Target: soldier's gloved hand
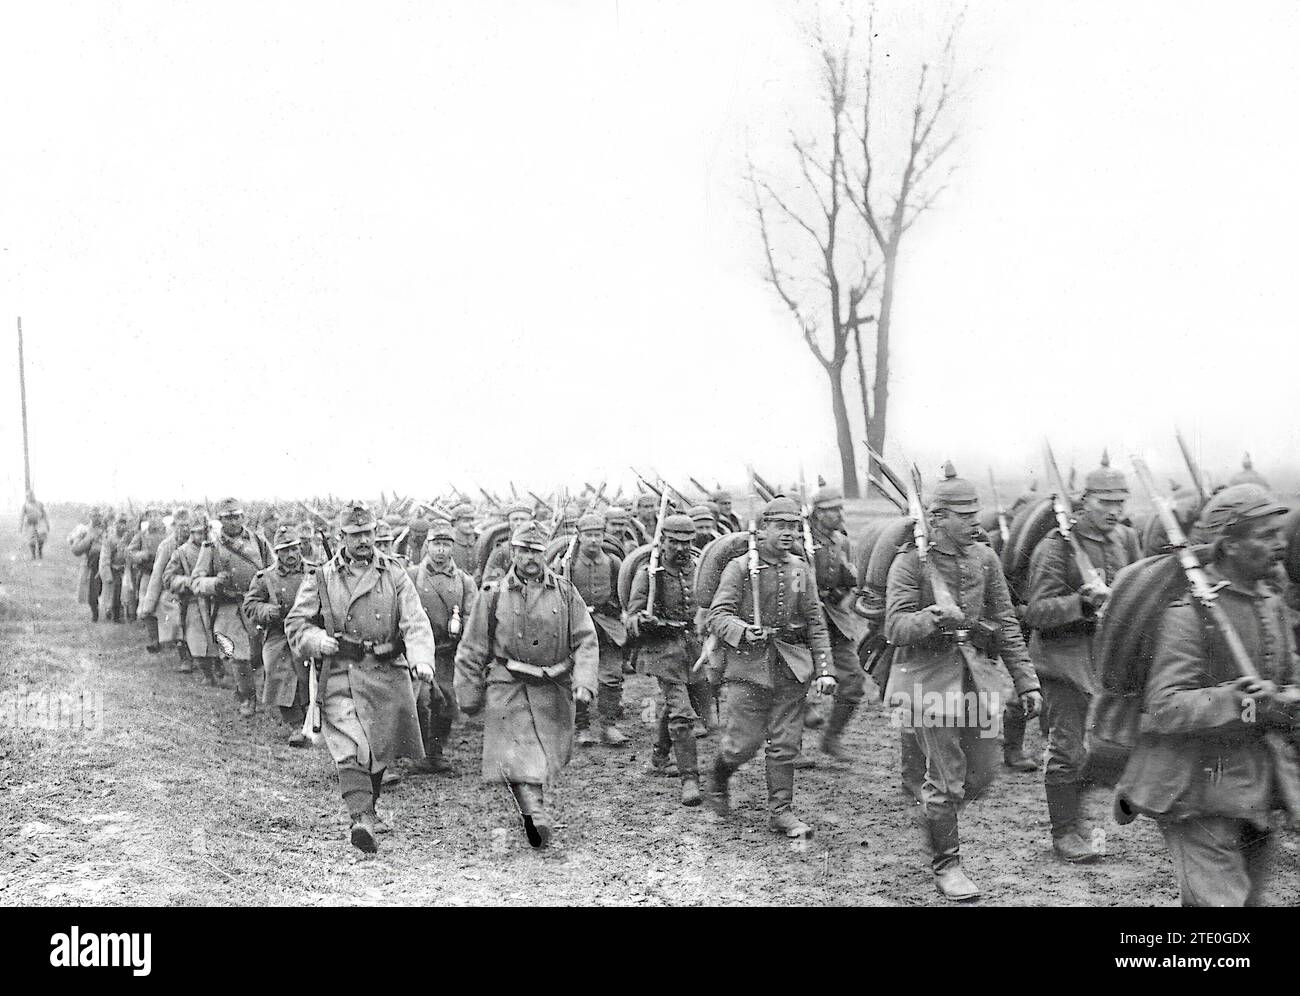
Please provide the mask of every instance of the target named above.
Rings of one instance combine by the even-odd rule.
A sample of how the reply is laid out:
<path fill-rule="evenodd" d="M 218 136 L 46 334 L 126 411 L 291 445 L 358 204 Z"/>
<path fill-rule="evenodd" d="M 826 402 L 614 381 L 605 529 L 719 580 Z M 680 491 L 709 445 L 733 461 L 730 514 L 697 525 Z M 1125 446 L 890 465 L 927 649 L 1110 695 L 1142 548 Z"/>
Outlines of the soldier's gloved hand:
<path fill-rule="evenodd" d="M 278 604 L 273 604 L 267 607 L 266 614 L 268 621 L 273 622 L 277 622 L 282 620 L 284 615 L 283 610 Z"/>
<path fill-rule="evenodd" d="M 1019 697 L 1026 719 L 1032 719 L 1037 717 L 1042 710 L 1043 704 L 1043 698 L 1040 691 L 1035 690 L 1023 693 Z"/>
<path fill-rule="evenodd" d="M 634 640 L 639 639 L 640 633 L 640 623 L 643 613 L 636 613 L 628 616 L 625 626 L 630 639 Z"/>
<path fill-rule="evenodd" d="M 593 701 L 593 696 L 590 690 L 582 687 L 576 687 L 574 690 L 574 699 L 577 704 L 589 704 Z"/>
<path fill-rule="evenodd" d="M 1079 591 L 1083 600 L 1093 608 L 1099 610 L 1104 607 L 1112 590 L 1104 584 L 1094 584 L 1090 582 L 1084 584 Z"/>
<path fill-rule="evenodd" d="M 1231 682 L 1231 687 L 1243 695 L 1255 698 L 1264 698 L 1272 696 L 1277 692 L 1277 686 L 1270 680 L 1247 676 L 1242 676 Z"/>
<path fill-rule="evenodd" d="M 320 638 L 319 649 L 319 653 L 324 656 L 329 656 L 337 654 L 339 649 L 339 643 L 337 639 L 332 636 L 326 635 Z"/>
<path fill-rule="evenodd" d="M 743 641 L 752 644 L 757 644 L 765 642 L 768 637 L 768 633 L 763 627 L 751 625 L 746 627 L 743 633 Z"/>
<path fill-rule="evenodd" d="M 434 670 L 426 663 L 421 662 L 413 665 L 415 676 L 421 681 L 425 682 L 431 686 L 431 696 L 436 688 L 434 678 Z M 441 699 L 441 693 L 437 692 L 438 695 Z"/>
<path fill-rule="evenodd" d="M 836 677 L 830 674 L 819 676 L 814 683 L 814 690 L 821 695 L 830 695 L 834 694 L 838 683 Z"/>
<path fill-rule="evenodd" d="M 959 607 L 954 605 L 942 606 L 935 604 L 926 607 L 925 612 L 929 614 L 937 626 L 949 625 L 956 626 L 964 621 L 964 615 Z"/>

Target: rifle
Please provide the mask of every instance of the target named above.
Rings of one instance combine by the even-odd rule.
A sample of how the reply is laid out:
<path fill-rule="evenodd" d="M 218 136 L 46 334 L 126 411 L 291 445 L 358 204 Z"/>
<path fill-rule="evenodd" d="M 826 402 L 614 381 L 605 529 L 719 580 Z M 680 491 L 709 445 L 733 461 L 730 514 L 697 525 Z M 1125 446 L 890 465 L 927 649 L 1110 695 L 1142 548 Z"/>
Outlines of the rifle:
<path fill-rule="evenodd" d="M 649 559 L 648 576 L 647 610 L 651 616 L 655 615 L 657 595 L 657 575 L 663 569 L 660 564 L 663 528 L 667 512 L 668 496 L 666 490 L 660 495 L 660 502 Z"/>
<path fill-rule="evenodd" d="M 667 490 L 672 492 L 680 502 L 683 510 L 690 507 L 692 503 L 681 491 L 665 481 L 662 475 L 652 467 L 662 486 Z"/>
<path fill-rule="evenodd" d="M 1009 539 L 1009 527 L 1005 509 L 999 495 L 991 466 L 988 471 L 991 490 L 996 510 L 999 532 L 1004 545 Z"/>
<path fill-rule="evenodd" d="M 319 697 L 319 673 L 321 664 L 320 659 L 308 659 L 307 664 L 309 675 L 309 705 L 302 729 L 302 733 L 314 744 L 318 742 L 322 725 L 321 708 Z"/>
<path fill-rule="evenodd" d="M 1180 431 L 1175 430 L 1176 439 L 1186 465 L 1192 478 L 1193 483 L 1198 493 L 1200 503 L 1202 507 L 1208 499 L 1208 489 L 1202 472 L 1189 447 L 1185 441 Z"/>
<path fill-rule="evenodd" d="M 881 454 L 876 451 L 870 444 L 864 441 L 869 455 L 890 485 L 895 488 L 899 495 L 906 497 L 908 493 L 907 485 L 903 481 L 892 469 Z"/>
<path fill-rule="evenodd" d="M 705 500 L 712 500 L 712 493 L 706 488 L 696 479 L 688 475 L 688 479 L 693 486 L 697 488 L 703 496 Z"/>
<path fill-rule="evenodd" d="M 512 480 L 508 481 L 510 489 L 512 498 L 518 500 L 519 494 Z"/>
<path fill-rule="evenodd" d="M 530 490 L 526 490 L 526 494 L 533 499 L 535 503 L 545 507 L 551 507 L 551 502 L 538 496 L 536 493 Z"/>
<path fill-rule="evenodd" d="M 755 519 L 751 518 L 749 522 L 748 533 L 748 546 L 747 565 L 751 583 L 753 614 L 753 625 L 757 628 L 762 628 L 760 602 L 759 573 L 763 567 L 759 556 L 757 538 L 757 524 Z"/>
<path fill-rule="evenodd" d="M 873 474 L 867 473 L 868 483 L 876 489 L 878 493 L 895 506 L 898 511 L 907 515 L 907 503 L 893 492 L 886 489 L 882 481 Z"/>
<path fill-rule="evenodd" d="M 815 567 L 815 551 L 821 548 L 814 541 L 811 524 L 812 509 L 806 499 L 806 487 L 803 481 L 801 469 L 800 494 L 802 529 L 807 564 Z"/>
<path fill-rule="evenodd" d="M 764 502 L 770 501 L 775 497 L 774 493 L 762 480 L 751 465 L 747 467 L 750 478 L 751 490 Z"/>
<path fill-rule="evenodd" d="M 921 473 L 914 463 L 911 467 L 911 481 L 907 492 L 909 513 L 913 519 L 913 534 L 921 570 L 930 584 L 936 604 L 942 608 L 958 608 L 956 601 L 942 576 L 934 568 L 929 556 L 930 539 L 928 522 L 922 501 Z"/>
<path fill-rule="evenodd" d="M 775 487 L 762 478 L 756 471 L 752 472 L 754 480 L 766 490 L 770 496 L 768 500 L 776 497 L 782 493 L 781 489 Z"/>
<path fill-rule="evenodd" d="M 598 503 L 604 500 L 606 504 L 610 504 L 609 500 L 604 498 L 604 493 L 607 487 L 607 480 L 602 480 L 598 489 L 596 489 L 590 506 L 595 509 Z"/>
<path fill-rule="evenodd" d="M 633 467 L 629 467 L 636 476 L 639 482 L 647 489 L 657 496 L 662 499 L 666 493 L 664 489 L 659 488 L 652 484 Z"/>
<path fill-rule="evenodd" d="M 485 489 L 481 486 L 478 487 L 479 491 L 487 501 L 489 505 L 498 511 L 502 511 L 502 507 L 499 501 Z"/>
<path fill-rule="evenodd" d="M 1083 581 L 1092 587 L 1107 588 L 1104 574 L 1093 566 L 1088 556 L 1079 543 L 1073 531 L 1073 513 L 1067 491 L 1049 442 L 1044 440 L 1044 456 L 1048 477 L 1053 489 L 1052 503 L 1059 531 L 1070 547 L 1073 558 Z"/>

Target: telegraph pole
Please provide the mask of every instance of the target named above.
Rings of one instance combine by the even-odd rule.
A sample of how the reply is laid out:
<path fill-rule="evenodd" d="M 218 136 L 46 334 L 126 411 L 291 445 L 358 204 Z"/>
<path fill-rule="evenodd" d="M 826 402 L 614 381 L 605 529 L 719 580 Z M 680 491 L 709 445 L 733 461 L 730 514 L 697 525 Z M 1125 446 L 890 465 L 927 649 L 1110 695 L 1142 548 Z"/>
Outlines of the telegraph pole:
<path fill-rule="evenodd" d="M 25 494 L 31 492 L 31 480 L 28 435 L 27 401 L 26 397 L 24 359 L 23 338 L 21 323 L 21 316 L 17 320 L 18 342 L 18 361 L 20 384 L 20 395 L 22 422 L 25 489 Z"/>

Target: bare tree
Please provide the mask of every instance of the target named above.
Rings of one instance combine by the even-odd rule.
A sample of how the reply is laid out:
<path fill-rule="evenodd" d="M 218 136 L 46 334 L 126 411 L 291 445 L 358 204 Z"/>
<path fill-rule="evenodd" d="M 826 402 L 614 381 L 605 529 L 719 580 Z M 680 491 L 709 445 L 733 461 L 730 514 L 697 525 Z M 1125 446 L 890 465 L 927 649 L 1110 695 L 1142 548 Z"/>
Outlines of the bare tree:
<path fill-rule="evenodd" d="M 845 13 L 843 41 L 835 42 L 819 23 L 808 34 L 818 70 L 818 88 L 824 115 L 821 141 L 790 132 L 789 145 L 794 171 L 783 185 L 749 163 L 749 186 L 764 253 L 764 276 L 791 313 L 806 344 L 828 378 L 845 495 L 859 494 L 852 426 L 844 386 L 844 368 L 851 350 L 855 355 L 863 421 L 870 444 L 883 453 L 888 415 L 891 341 L 896 276 L 904 236 L 944 191 L 951 171 L 946 159 L 957 137 L 947 122 L 954 94 L 953 55 L 959 17 L 948 30 L 937 62 L 921 61 L 900 155 L 891 150 L 892 135 L 878 123 L 885 110 L 876 58 L 877 39 L 874 6 L 867 15 L 866 41 L 861 43 L 853 13 Z M 900 68 L 894 59 L 889 70 L 894 75 Z"/>

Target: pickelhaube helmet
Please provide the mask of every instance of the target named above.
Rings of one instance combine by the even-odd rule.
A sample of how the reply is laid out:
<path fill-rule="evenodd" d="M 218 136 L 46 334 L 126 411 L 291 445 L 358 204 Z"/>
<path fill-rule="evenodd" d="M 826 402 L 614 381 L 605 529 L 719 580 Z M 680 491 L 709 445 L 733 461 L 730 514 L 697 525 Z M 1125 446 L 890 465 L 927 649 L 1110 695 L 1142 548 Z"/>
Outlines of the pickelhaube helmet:
<path fill-rule="evenodd" d="M 529 522 L 521 525 L 513 534 L 511 538 L 511 546 L 538 551 L 545 551 L 547 544 L 547 535 L 536 522 Z"/>
<path fill-rule="evenodd" d="M 294 526 L 287 524 L 282 524 L 276 529 L 272 545 L 274 550 L 279 550 L 285 548 L 296 548 L 300 542 L 299 532 Z"/>
<path fill-rule="evenodd" d="M 1226 487 L 1211 498 L 1202 510 L 1196 524 L 1197 530 L 1206 535 L 1217 534 L 1237 524 L 1251 519 L 1284 514 L 1288 511 L 1285 505 L 1278 503 L 1266 489 L 1254 484 L 1240 484 Z"/>
<path fill-rule="evenodd" d="M 375 530 L 377 524 L 375 516 L 364 502 L 355 500 L 345 504 L 341 519 L 340 528 L 343 533 L 352 533 Z"/>
<path fill-rule="evenodd" d="M 455 536 L 454 526 L 451 522 L 444 519 L 436 519 L 429 526 L 426 541 L 439 540 L 454 540 Z"/>
<path fill-rule="evenodd" d="M 945 509 L 965 513 L 978 511 L 980 507 L 979 496 L 973 484 L 967 480 L 959 477 L 951 461 L 946 461 L 942 469 L 942 478 L 936 483 L 929 497 L 928 507 L 931 511 Z"/>
<path fill-rule="evenodd" d="M 1250 484 L 1269 489 L 1268 481 L 1254 469 L 1253 462 L 1249 453 L 1245 453 L 1242 462 L 1242 469 L 1232 476 L 1229 480 L 1229 485 Z"/>
<path fill-rule="evenodd" d="M 1084 493 L 1104 498 L 1127 498 L 1129 494 L 1127 482 L 1123 473 L 1111 467 L 1108 451 L 1103 451 L 1100 466 L 1089 472 L 1084 478 Z"/>
<path fill-rule="evenodd" d="M 810 503 L 813 510 L 842 508 L 845 502 L 842 490 L 829 484 L 820 488 L 813 494 Z"/>

